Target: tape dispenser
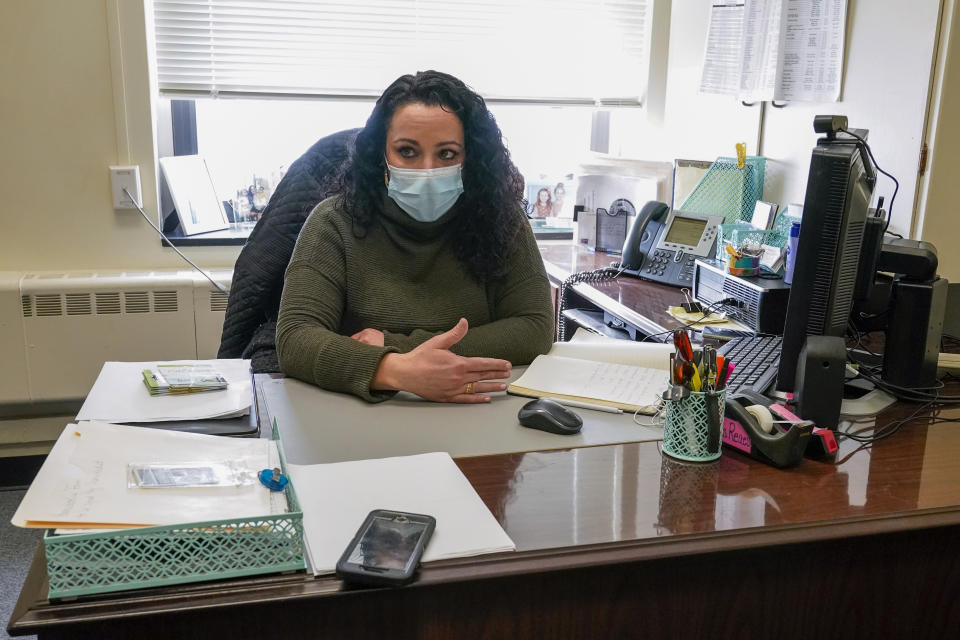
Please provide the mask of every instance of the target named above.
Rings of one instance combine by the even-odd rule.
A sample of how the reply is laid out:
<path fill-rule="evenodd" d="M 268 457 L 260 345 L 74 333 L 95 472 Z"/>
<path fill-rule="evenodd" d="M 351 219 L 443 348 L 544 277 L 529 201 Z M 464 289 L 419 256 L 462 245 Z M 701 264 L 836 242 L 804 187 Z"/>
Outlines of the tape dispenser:
<path fill-rule="evenodd" d="M 728 446 L 775 467 L 788 467 L 796 464 L 803 458 L 815 427 L 814 422 L 800 419 L 782 405 L 776 404 L 753 390 L 742 390 L 726 399 L 722 442 Z M 791 424 L 783 424 L 780 420 L 792 420 Z"/>

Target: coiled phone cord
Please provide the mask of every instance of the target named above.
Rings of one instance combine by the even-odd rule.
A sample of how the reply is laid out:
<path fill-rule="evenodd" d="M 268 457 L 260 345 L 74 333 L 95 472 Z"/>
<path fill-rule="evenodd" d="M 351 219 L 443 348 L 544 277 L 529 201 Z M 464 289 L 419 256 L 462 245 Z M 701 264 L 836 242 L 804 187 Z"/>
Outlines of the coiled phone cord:
<path fill-rule="evenodd" d="M 583 282 L 590 283 L 600 282 L 615 279 L 623 272 L 623 268 L 610 267 L 604 267 L 590 271 L 585 271 L 572 274 L 561 283 L 559 290 L 559 303 L 557 311 L 557 342 L 564 342 L 566 338 L 565 318 L 563 314 L 568 305 L 569 289 L 572 285 Z M 614 263 L 618 267 L 620 263 Z"/>

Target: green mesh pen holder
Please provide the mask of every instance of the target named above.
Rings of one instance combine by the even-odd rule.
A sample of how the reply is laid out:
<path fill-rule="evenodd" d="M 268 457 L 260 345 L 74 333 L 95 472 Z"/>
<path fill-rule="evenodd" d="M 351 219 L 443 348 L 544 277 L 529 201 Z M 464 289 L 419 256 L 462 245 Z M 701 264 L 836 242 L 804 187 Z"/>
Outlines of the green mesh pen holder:
<path fill-rule="evenodd" d="M 711 394 L 700 392 L 691 392 L 689 396 L 679 401 L 666 400 L 662 452 L 676 459 L 695 462 L 708 462 L 718 459 L 721 454 L 721 439 L 725 400 L 725 390 Z M 718 420 L 712 426 L 708 414 L 707 401 L 716 403 Z"/>
<path fill-rule="evenodd" d="M 305 569 L 302 513 L 291 481 L 285 490 L 288 508 L 286 513 L 162 526 L 156 526 L 87 534 L 55 535 L 49 529 L 44 536 L 50 599 L 58 599 L 103 593 Z M 285 458 L 281 444 L 277 441 L 281 468 L 286 470 Z"/>
<path fill-rule="evenodd" d="M 752 219 L 755 203 L 762 199 L 764 181 L 765 157 L 751 156 L 746 158 L 744 169 L 738 168 L 736 159 L 721 157 L 713 163 L 678 209 L 693 213 L 723 216 L 725 224 Z"/>

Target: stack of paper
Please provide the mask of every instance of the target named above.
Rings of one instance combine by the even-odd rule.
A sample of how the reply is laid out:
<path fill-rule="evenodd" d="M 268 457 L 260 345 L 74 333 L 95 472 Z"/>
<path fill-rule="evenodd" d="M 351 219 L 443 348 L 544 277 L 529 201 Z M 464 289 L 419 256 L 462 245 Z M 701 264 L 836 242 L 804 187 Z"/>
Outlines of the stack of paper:
<path fill-rule="evenodd" d="M 520 377 L 508 387 L 508 393 L 533 397 L 550 397 L 596 403 L 652 415 L 656 410 L 657 401 L 667 386 L 670 354 L 673 350 L 672 345 L 611 340 L 602 342 L 588 341 L 575 341 L 554 344 L 549 353 L 537 357 Z"/>
<path fill-rule="evenodd" d="M 143 371 L 158 369 L 158 362 L 106 362 L 77 416 L 77 420 L 95 420 L 107 422 L 154 422 L 230 418 L 248 414 L 253 400 L 250 360 L 221 359 L 205 361 L 175 361 L 164 365 L 191 365 L 204 364 L 215 370 L 227 381 L 228 387 L 219 393 L 196 393 L 153 396 L 144 389 Z"/>
<path fill-rule="evenodd" d="M 261 516 L 282 511 L 268 490 L 258 482 L 239 486 L 207 488 L 141 489 L 128 487 L 128 465 L 142 463 L 188 463 L 230 461 L 255 473 L 277 465 L 276 443 L 265 439 L 239 439 L 91 422 L 68 425 L 52 449 L 12 519 L 14 525 L 24 527 L 73 529 L 123 528 Z"/>
<path fill-rule="evenodd" d="M 143 381 L 151 395 L 171 395 L 222 390 L 228 388 L 228 381 L 211 365 L 203 363 L 190 363 L 182 364 L 158 363 L 155 367 L 142 370 Z"/>
<path fill-rule="evenodd" d="M 447 452 L 317 465 L 287 465 L 302 508 L 306 545 L 314 574 L 333 573 L 337 561 L 369 512 L 375 509 L 386 509 L 430 515 L 436 519 L 436 529 L 424 553 L 423 562 L 515 550 L 515 546 Z"/>

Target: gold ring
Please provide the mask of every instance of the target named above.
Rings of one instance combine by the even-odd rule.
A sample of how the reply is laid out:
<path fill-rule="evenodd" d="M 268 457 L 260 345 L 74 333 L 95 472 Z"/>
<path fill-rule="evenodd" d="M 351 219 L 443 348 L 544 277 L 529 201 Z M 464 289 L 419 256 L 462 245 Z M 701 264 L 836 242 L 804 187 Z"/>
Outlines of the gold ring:
<path fill-rule="evenodd" d="M 466 383 L 466 387 L 465 392 L 467 394 L 472 394 L 474 393 L 473 388 L 473 382 L 468 382 L 470 383 Z"/>

